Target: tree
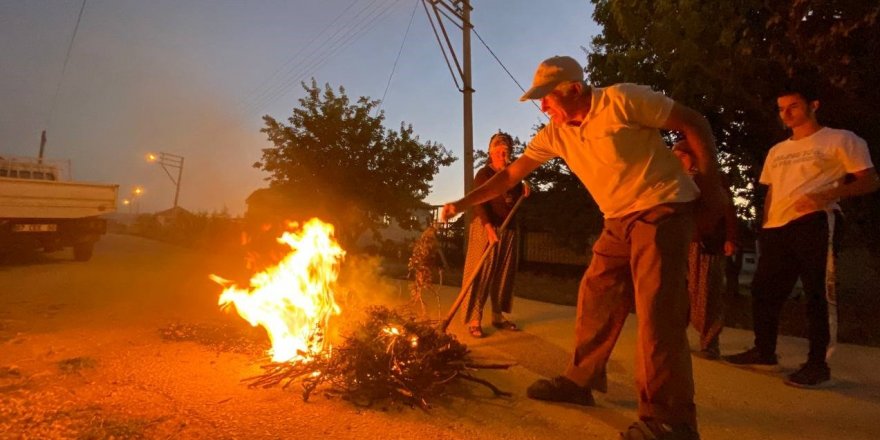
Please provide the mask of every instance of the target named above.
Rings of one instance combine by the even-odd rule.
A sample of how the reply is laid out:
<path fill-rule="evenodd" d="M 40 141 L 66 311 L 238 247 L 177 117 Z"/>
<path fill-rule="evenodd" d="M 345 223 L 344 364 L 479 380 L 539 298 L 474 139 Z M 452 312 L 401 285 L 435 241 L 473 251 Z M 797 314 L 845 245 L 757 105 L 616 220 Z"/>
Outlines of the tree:
<path fill-rule="evenodd" d="M 321 89 L 313 79 L 310 85 L 302 83 L 306 96 L 300 99 L 286 125 L 269 116 L 264 116 L 265 126 L 262 130 L 274 146 L 263 150 L 262 159 L 253 166 L 269 173 L 270 188 L 252 194 L 248 205 L 285 206 L 285 213 L 296 219 L 318 216 L 335 224 L 342 241 L 351 243 L 366 230 L 377 231 L 384 221 L 392 218 L 405 228 L 414 228 L 420 219 L 413 218 L 414 210 L 428 206 L 423 201 L 431 189 L 430 183 L 441 167 L 450 165 L 456 159 L 441 144 L 429 141 L 422 142 L 409 124 L 401 123 L 399 131 L 383 128 L 384 113 L 373 114 L 379 102 L 362 96 L 353 104 L 340 86 L 336 92 L 327 84 Z M 260 207 L 249 207 L 249 211 L 258 212 Z"/>
<path fill-rule="evenodd" d="M 880 143 L 879 103 L 880 27 L 877 23 L 880 7 L 876 2 L 837 0 L 783 0 L 771 2 L 760 0 L 716 1 L 676 0 L 592 0 L 595 5 L 594 17 L 604 30 L 594 38 L 588 54 L 588 72 L 592 81 L 600 85 L 623 81 L 647 84 L 664 91 L 675 99 L 703 113 L 712 125 L 720 149 L 723 168 L 736 188 L 736 195 L 760 205 L 763 194 L 753 193 L 767 150 L 785 135 L 775 113 L 775 92 L 783 82 L 792 77 L 809 76 L 819 80 L 824 91 L 819 117 L 827 125 L 853 130 L 875 147 Z"/>

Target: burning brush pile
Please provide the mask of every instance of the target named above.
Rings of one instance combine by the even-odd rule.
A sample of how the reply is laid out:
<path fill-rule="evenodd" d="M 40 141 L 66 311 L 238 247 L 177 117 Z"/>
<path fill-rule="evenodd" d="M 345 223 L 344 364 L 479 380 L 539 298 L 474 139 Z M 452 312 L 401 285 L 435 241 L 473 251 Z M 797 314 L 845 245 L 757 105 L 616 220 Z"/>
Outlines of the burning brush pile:
<path fill-rule="evenodd" d="M 491 389 L 495 395 L 508 395 L 490 383 L 470 374 L 477 368 L 507 368 L 507 365 L 486 365 L 473 362 L 466 347 L 452 336 L 438 331 L 436 322 L 416 319 L 380 306 L 369 307 L 364 320 L 339 338 L 340 344 L 334 347 L 329 338 L 331 326 L 342 312 L 334 297 L 337 277 L 345 253 L 333 238 L 333 226 L 312 218 L 297 232 L 285 232 L 279 241 L 290 246 L 291 252 L 275 266 L 253 276 L 247 289 L 240 288 L 221 278 L 212 276 L 214 280 L 226 287 L 218 300 L 222 308 L 232 307 L 253 326 L 260 325 L 266 330 L 272 343 L 269 355 L 272 361 L 262 366 L 265 373 L 245 380 L 252 387 L 287 387 L 298 382 L 303 388 L 302 396 L 305 401 L 321 386 L 326 396 L 338 396 L 359 405 L 368 406 L 381 401 L 428 408 L 430 399 L 443 395 L 451 383 L 461 380 L 479 383 Z"/>
<path fill-rule="evenodd" d="M 457 378 L 485 385 L 497 395 L 508 395 L 488 382 L 471 375 L 468 370 L 480 368 L 507 368 L 502 366 L 476 364 L 470 361 L 467 348 L 452 336 L 438 332 L 434 322 L 408 319 L 384 307 L 374 307 L 369 310 L 367 320 L 344 340 L 342 345 L 333 350 L 297 361 L 270 364 L 263 366 L 266 373 L 248 380 L 251 386 L 269 387 L 281 384 L 284 388 L 299 380 L 303 387 L 303 399 L 307 401 L 313 390 L 323 384 L 329 385 L 325 394 L 329 396 L 337 395 L 358 405 L 368 406 L 384 400 L 428 409 L 428 399 L 443 394 L 445 386 Z"/>

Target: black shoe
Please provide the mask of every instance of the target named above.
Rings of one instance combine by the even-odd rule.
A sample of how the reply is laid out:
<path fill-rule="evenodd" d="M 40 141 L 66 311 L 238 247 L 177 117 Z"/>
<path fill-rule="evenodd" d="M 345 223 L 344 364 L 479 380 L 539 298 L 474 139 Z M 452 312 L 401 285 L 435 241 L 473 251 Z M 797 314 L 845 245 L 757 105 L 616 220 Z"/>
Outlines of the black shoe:
<path fill-rule="evenodd" d="M 572 403 L 587 406 L 595 406 L 595 401 L 589 388 L 579 386 L 569 379 L 563 376 L 559 376 L 551 379 L 541 379 L 532 384 L 527 390 L 527 396 L 533 399 L 546 401 Z"/>
<path fill-rule="evenodd" d="M 693 353 L 696 356 L 704 359 L 711 360 L 718 360 L 721 358 L 720 351 L 717 347 L 713 347 L 709 347 Z"/>
<path fill-rule="evenodd" d="M 632 424 L 626 431 L 620 434 L 622 440 L 700 440 L 699 434 L 691 427 L 687 425 L 671 425 L 652 420 L 642 420 Z"/>
<path fill-rule="evenodd" d="M 768 356 L 761 353 L 757 347 L 755 347 L 744 352 L 734 355 L 722 356 L 722 359 L 727 363 L 739 366 L 744 366 L 757 369 L 770 370 L 779 370 L 778 357 L 774 354 Z"/>
<path fill-rule="evenodd" d="M 803 388 L 818 388 L 832 384 L 831 383 L 830 369 L 826 363 L 808 363 L 802 365 L 799 370 L 789 375 L 784 382 L 788 385 Z"/>

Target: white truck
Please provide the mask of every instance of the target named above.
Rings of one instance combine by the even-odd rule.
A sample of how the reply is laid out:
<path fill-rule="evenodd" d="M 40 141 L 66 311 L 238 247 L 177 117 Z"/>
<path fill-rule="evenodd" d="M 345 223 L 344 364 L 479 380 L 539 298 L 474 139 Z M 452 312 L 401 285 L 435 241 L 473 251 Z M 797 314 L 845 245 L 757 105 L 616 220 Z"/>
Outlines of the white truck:
<path fill-rule="evenodd" d="M 26 158 L 0 157 L 0 250 L 21 247 L 41 248 L 47 252 L 57 251 L 65 247 L 73 247 L 74 260 L 86 261 L 91 258 L 95 242 L 106 232 L 106 220 L 99 216 L 114 212 L 116 208 L 118 185 L 79 182 L 64 180 L 64 168 L 60 162 Z"/>

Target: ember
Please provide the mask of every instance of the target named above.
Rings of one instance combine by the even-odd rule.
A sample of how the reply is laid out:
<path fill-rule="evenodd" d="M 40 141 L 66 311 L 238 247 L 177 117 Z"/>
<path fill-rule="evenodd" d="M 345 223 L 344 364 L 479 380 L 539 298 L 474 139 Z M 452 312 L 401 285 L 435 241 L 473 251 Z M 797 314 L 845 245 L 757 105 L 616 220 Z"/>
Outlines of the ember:
<path fill-rule="evenodd" d="M 469 350 L 452 336 L 438 331 L 436 322 L 415 320 L 383 307 L 370 307 L 365 323 L 353 330 L 343 343 L 331 353 L 305 360 L 270 364 L 262 367 L 267 373 L 247 380 L 250 386 L 270 387 L 280 385 L 285 388 L 298 381 L 303 385 L 303 400 L 308 400 L 312 392 L 320 385 L 328 385 L 326 396 L 339 396 L 360 406 L 369 406 L 379 401 L 386 401 L 429 409 L 428 398 L 443 395 L 447 385 L 458 379 L 479 383 L 491 389 L 496 396 L 509 396 L 489 382 L 471 375 L 468 371 L 475 369 L 507 369 L 509 365 L 476 364 L 469 356 Z"/>

